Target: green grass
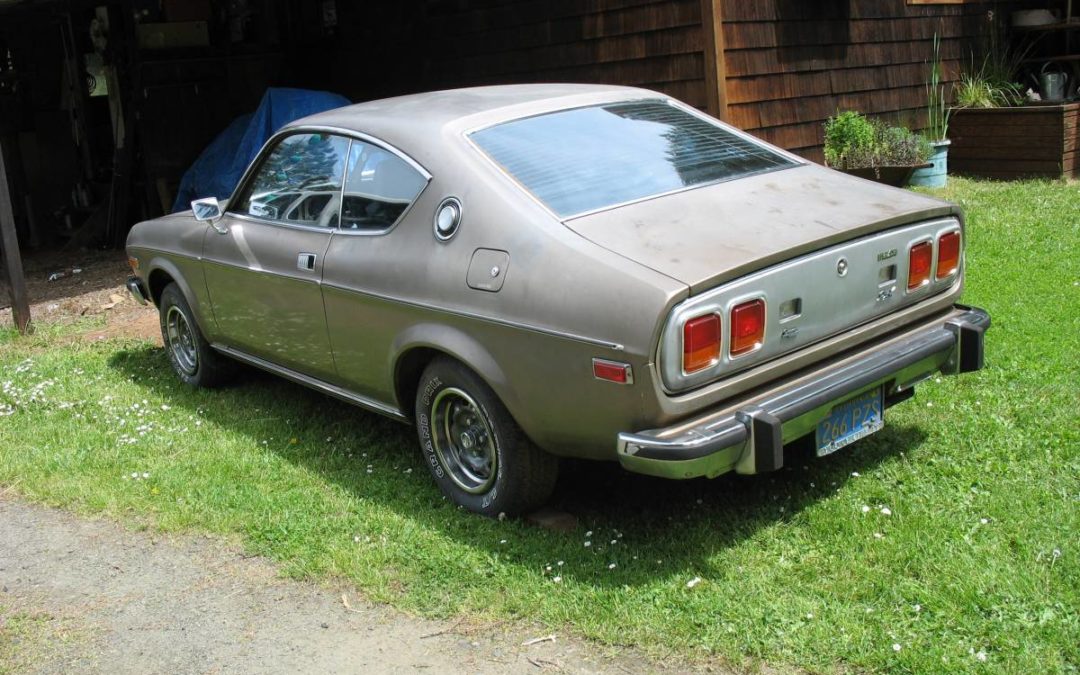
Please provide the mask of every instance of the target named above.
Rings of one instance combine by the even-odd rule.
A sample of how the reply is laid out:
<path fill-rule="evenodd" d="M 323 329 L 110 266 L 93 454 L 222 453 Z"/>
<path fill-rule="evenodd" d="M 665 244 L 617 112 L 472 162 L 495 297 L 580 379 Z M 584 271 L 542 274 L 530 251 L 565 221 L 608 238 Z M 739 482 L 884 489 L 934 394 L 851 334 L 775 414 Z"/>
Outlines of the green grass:
<path fill-rule="evenodd" d="M 897 672 L 1075 672 L 1080 666 L 1080 414 L 1080 186 L 1046 182 L 999 184 L 955 180 L 945 195 L 964 203 L 968 213 L 968 286 L 963 300 L 992 312 L 985 371 L 924 383 L 915 399 L 888 411 L 886 430 L 827 459 L 798 461 L 775 475 L 677 483 L 630 475 L 613 465 L 567 464 L 553 503 L 581 517 L 583 529 L 570 535 L 471 516 L 449 505 L 427 478 L 411 430 L 267 376 L 252 375 L 231 389 L 190 391 L 176 382 L 161 351 L 135 341 L 48 347 L 48 338 L 0 339 L 0 486 L 82 513 L 103 513 L 138 527 L 223 533 L 280 562 L 290 576 L 351 579 L 372 598 L 426 615 L 532 619 L 615 645 L 636 645 L 651 653 L 826 671 L 852 669 Z"/>

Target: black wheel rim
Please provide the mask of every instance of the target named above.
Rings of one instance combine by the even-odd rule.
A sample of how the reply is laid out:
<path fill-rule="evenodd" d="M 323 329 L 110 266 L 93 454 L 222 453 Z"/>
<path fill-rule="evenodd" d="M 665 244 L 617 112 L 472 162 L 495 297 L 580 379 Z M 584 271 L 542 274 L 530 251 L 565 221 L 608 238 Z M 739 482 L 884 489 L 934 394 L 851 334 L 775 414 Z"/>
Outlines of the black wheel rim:
<path fill-rule="evenodd" d="M 487 420 L 474 400 L 463 390 L 456 388 L 448 388 L 439 392 L 432 404 L 432 427 L 433 443 L 437 457 L 447 474 L 458 487 L 471 494 L 481 494 L 489 491 L 497 476 L 498 458 L 494 436 Z"/>
<path fill-rule="evenodd" d="M 194 334 L 185 314 L 177 306 L 172 306 L 167 309 L 165 324 L 167 346 L 173 358 L 173 362 L 182 373 L 188 376 L 193 376 L 198 370 L 198 354 Z"/>

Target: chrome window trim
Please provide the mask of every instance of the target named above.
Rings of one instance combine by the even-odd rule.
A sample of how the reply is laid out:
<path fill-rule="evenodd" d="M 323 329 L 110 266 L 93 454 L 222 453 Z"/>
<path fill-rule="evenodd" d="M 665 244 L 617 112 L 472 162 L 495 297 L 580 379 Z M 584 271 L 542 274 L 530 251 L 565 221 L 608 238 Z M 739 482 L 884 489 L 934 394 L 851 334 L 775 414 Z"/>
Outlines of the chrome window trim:
<path fill-rule="evenodd" d="M 286 127 L 273 134 L 264 144 L 253 160 L 248 165 L 229 198 L 227 204 L 234 205 L 236 196 L 245 189 L 254 172 L 255 167 L 261 165 L 270 150 L 279 140 L 289 136 L 308 133 L 328 133 L 342 137 L 350 141 L 347 152 L 342 180 L 341 195 L 341 204 L 343 204 L 344 188 L 348 175 L 348 159 L 354 141 L 366 142 L 394 154 L 420 173 L 425 180 L 424 187 L 420 190 L 394 223 L 385 229 L 364 231 L 342 229 L 340 225 L 333 227 L 322 227 L 277 221 L 253 216 L 226 209 L 225 215 L 258 223 L 298 229 L 321 231 L 350 236 L 379 236 L 387 234 L 405 219 L 430 185 L 433 177 L 422 165 L 405 153 L 391 144 L 365 133 L 338 127 L 323 125 L 303 125 L 305 126 Z"/>
<path fill-rule="evenodd" d="M 647 96 L 645 97 L 586 104 L 557 109 L 480 125 L 465 130 L 461 133 L 466 143 L 488 163 L 551 216 L 560 222 L 565 222 L 668 196 L 774 172 L 806 166 L 809 162 L 805 159 L 767 143 L 756 137 L 706 114 L 673 98 L 662 96 Z M 791 161 L 792 165 L 773 167 L 736 176 L 679 188 L 565 216 L 561 216 L 549 207 L 505 168 L 486 153 L 472 138 L 473 134 L 502 125 L 543 116 L 581 109 L 641 102 L 658 102 L 670 105 L 770 152 Z"/>

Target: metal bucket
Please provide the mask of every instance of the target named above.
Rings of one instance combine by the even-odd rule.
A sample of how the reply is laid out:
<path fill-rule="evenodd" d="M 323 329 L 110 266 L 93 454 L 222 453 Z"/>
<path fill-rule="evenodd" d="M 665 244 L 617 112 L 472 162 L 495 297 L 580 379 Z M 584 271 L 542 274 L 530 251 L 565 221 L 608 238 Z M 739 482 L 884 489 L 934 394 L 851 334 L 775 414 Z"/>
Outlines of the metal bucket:
<path fill-rule="evenodd" d="M 928 167 L 916 169 L 912 175 L 909 184 L 913 186 L 932 187 L 945 187 L 947 179 L 947 159 L 948 147 L 952 142 L 948 140 L 930 142 L 934 150 L 928 161 L 932 164 Z"/>

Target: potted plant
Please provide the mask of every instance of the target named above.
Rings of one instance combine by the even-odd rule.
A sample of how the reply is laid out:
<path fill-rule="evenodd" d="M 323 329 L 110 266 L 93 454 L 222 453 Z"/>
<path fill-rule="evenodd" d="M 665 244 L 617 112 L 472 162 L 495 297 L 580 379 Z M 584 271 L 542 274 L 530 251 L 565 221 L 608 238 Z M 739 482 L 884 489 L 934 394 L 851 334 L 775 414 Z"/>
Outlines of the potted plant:
<path fill-rule="evenodd" d="M 948 150 L 951 142 L 948 138 L 950 111 L 942 79 L 943 75 L 940 56 L 940 37 L 935 33 L 933 41 L 933 52 L 927 85 L 927 102 L 928 124 L 924 134 L 931 148 L 929 160 L 930 166 L 917 169 L 911 177 L 911 184 L 926 187 L 945 187 L 947 179 Z"/>
<path fill-rule="evenodd" d="M 931 146 L 922 138 L 903 127 L 887 125 L 879 120 L 870 120 L 857 111 L 844 111 L 829 119 L 825 125 L 825 159 L 828 166 L 847 173 L 879 182 L 900 187 L 907 184 L 914 170 L 926 166 Z"/>

